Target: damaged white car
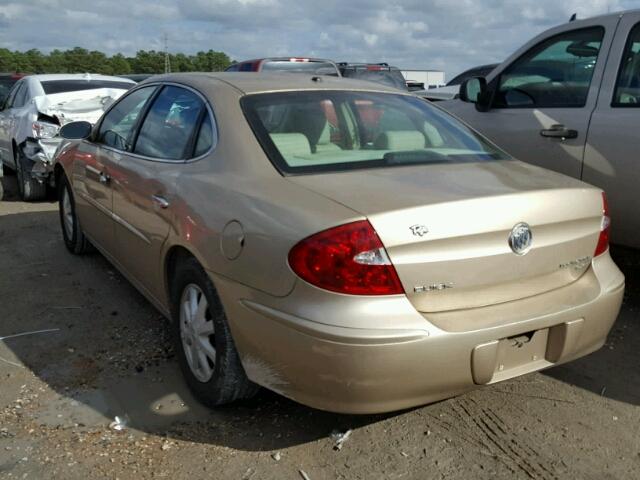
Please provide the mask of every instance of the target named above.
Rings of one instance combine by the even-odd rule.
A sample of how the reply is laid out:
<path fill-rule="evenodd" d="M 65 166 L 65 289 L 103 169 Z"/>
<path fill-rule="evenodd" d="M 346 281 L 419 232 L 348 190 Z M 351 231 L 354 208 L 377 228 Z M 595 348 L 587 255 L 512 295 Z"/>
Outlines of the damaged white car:
<path fill-rule="evenodd" d="M 24 77 L 14 85 L 0 111 L 0 158 L 3 164 L 16 171 L 20 196 L 26 201 L 42 199 L 46 194 L 47 185 L 54 186 L 54 181 L 52 173 L 54 153 L 62 140 L 58 133 L 61 126 L 73 121 L 87 121 L 93 124 L 99 119 L 109 105 L 136 83 L 120 77 L 84 74 L 57 74 L 55 75 L 35 75 Z"/>

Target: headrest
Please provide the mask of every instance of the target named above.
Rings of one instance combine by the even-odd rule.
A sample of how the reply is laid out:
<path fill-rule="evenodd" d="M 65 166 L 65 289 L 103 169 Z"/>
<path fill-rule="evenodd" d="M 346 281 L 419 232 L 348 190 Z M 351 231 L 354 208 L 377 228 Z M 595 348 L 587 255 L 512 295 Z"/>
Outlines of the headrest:
<path fill-rule="evenodd" d="M 377 149 L 399 151 L 416 150 L 425 148 L 425 138 L 424 134 L 418 131 L 387 131 L 379 134 L 375 140 L 374 147 Z"/>
<path fill-rule="evenodd" d="M 294 156 L 307 156 L 311 154 L 311 150 L 309 142 L 306 136 L 300 133 L 275 133 L 270 135 L 271 139 L 280 152 L 283 157 Z"/>

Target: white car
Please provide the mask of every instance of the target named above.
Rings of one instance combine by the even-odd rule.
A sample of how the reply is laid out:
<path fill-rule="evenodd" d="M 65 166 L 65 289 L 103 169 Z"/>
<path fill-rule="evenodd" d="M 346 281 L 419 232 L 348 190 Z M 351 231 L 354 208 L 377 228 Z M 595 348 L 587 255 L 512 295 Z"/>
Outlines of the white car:
<path fill-rule="evenodd" d="M 61 126 L 73 121 L 87 121 L 94 124 L 108 106 L 136 83 L 130 80 L 117 77 L 86 74 L 57 74 L 55 75 L 35 75 L 24 77 L 14 85 L 0 110 L 0 158 L 3 164 L 17 172 L 19 193 L 23 200 L 36 200 L 45 197 L 47 184 L 53 186 L 52 163 L 55 151 L 62 140 L 58 133 Z"/>

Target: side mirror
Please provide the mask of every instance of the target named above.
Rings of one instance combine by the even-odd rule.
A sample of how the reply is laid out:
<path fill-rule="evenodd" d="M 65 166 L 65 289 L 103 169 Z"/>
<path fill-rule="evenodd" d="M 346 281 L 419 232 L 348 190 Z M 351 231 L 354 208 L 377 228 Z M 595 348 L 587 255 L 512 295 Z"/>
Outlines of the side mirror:
<path fill-rule="evenodd" d="M 61 137 L 65 139 L 72 140 L 79 140 L 89 138 L 92 132 L 92 124 L 86 121 L 75 121 L 77 122 L 72 122 L 65 125 L 61 128 L 59 133 Z"/>
<path fill-rule="evenodd" d="M 488 111 L 491 106 L 492 96 L 487 86 L 487 83 L 485 77 L 473 77 L 464 81 L 461 85 L 459 94 L 460 100 L 471 103 L 474 103 L 478 111 Z"/>

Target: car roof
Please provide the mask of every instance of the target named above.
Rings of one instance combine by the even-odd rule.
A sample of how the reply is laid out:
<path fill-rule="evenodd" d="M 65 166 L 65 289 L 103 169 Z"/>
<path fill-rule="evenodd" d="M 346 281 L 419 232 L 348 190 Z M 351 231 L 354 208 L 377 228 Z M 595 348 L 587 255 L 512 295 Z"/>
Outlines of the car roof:
<path fill-rule="evenodd" d="M 29 75 L 25 77 L 39 81 L 72 80 L 93 80 L 112 81 L 125 82 L 135 84 L 135 81 L 120 77 L 96 74 L 83 73 L 81 74 L 43 74 Z"/>
<path fill-rule="evenodd" d="M 372 82 L 338 77 L 319 75 L 311 75 L 300 73 L 280 73 L 282 72 L 248 74 L 244 72 L 219 72 L 213 73 L 201 72 L 199 73 L 182 73 L 159 75 L 140 83 L 139 85 L 158 82 L 174 82 L 196 87 L 204 81 L 208 80 L 223 82 L 243 94 L 308 90 L 331 90 L 383 92 L 402 94 L 403 92 L 395 88 Z"/>

